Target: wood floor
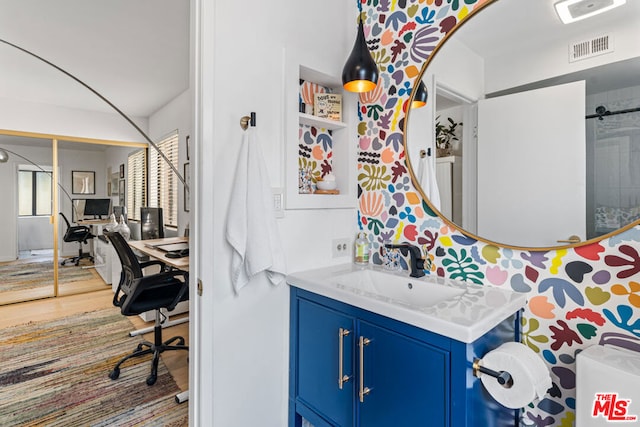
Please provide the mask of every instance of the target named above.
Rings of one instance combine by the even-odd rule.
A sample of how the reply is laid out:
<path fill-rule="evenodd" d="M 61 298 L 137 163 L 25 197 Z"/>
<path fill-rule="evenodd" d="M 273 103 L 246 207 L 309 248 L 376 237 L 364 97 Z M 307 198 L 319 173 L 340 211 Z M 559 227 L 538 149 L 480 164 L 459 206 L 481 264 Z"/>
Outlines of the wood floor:
<path fill-rule="evenodd" d="M 103 283 L 102 290 L 87 293 L 51 298 L 0 306 L 0 328 L 5 328 L 33 321 L 45 321 L 67 316 L 71 314 L 93 311 L 105 308 L 119 309 L 112 305 L 113 293 L 110 286 Z M 162 359 L 174 378 L 180 390 L 184 391 L 188 389 L 188 352 L 182 351 L 170 351 L 162 354 Z M 188 322 L 162 330 L 164 339 L 177 335 L 183 336 L 188 343 L 189 330 Z M 154 325 L 151 323 L 146 323 L 136 315 L 128 317 L 137 329 Z M 153 332 L 144 335 L 145 339 L 153 342 Z"/>
<path fill-rule="evenodd" d="M 83 260 L 80 266 L 70 268 L 84 268 L 92 274 L 93 278 L 88 280 L 81 280 L 65 283 L 64 286 L 59 286 L 59 296 L 63 296 L 89 292 L 103 289 L 107 286 L 90 262 Z M 54 288 L 52 284 L 50 287 L 31 288 L 0 292 L 0 305 L 9 304 L 25 301 L 30 301 L 43 298 L 54 297 Z M 50 267 L 51 275 L 53 275 L 53 260 L 51 256 L 33 257 L 23 258 L 13 261 L 0 263 L 0 265 L 17 265 L 35 262 L 49 263 Z"/>

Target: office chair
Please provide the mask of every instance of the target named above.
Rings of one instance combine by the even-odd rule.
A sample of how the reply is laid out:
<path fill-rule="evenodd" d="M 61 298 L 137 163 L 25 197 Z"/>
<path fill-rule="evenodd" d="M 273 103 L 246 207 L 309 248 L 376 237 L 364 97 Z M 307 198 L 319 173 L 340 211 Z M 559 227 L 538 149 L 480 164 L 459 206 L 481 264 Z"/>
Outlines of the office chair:
<path fill-rule="evenodd" d="M 77 242 L 79 245 L 78 256 L 65 259 L 60 264 L 64 266 L 69 261 L 78 266 L 81 259 L 88 259 L 92 262 L 94 261 L 94 257 L 89 253 L 83 253 L 83 244 L 87 244 L 89 239 L 96 237 L 91 232 L 90 227 L 78 225 L 76 226 L 72 226 L 66 217 L 61 211 L 59 214 L 65 221 L 67 229 L 63 237 L 63 241 L 68 242 Z"/>
<path fill-rule="evenodd" d="M 120 360 L 109 374 L 111 380 L 116 380 L 120 374 L 120 367 L 127 359 L 153 353 L 151 372 L 146 381 L 147 385 L 153 385 L 157 379 L 157 371 L 160 354 L 165 351 L 172 350 L 188 350 L 183 337 L 175 336 L 163 342 L 162 333 L 161 308 L 172 311 L 179 302 L 188 300 L 188 272 L 172 268 L 157 260 L 140 263 L 132 250 L 122 235 L 117 232 L 104 232 L 114 247 L 122 265 L 121 279 L 113 299 L 113 304 L 120 309 L 122 314 L 126 316 L 138 315 L 146 311 L 155 310 L 154 342 L 142 341 L 133 352 Z M 142 269 L 152 265 L 159 265 L 161 269 L 160 273 L 144 276 Z"/>

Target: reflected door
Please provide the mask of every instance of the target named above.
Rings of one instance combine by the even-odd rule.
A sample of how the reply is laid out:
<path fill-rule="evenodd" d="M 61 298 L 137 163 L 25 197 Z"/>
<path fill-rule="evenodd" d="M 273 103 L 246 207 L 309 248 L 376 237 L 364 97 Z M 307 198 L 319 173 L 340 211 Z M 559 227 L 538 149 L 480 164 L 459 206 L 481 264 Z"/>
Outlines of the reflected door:
<path fill-rule="evenodd" d="M 0 147 L 8 153 L 8 162 L 0 164 L 0 180 L 3 184 L 3 199 L 0 205 L 0 242 L 0 300 L 0 305 L 54 296 L 55 292 L 54 232 L 51 217 L 55 207 L 53 198 L 55 193 L 53 168 L 54 164 L 52 140 L 43 138 L 32 138 L 19 135 L 2 135 L 0 139 Z"/>
<path fill-rule="evenodd" d="M 517 242 L 523 246 L 540 247 L 557 246 L 559 240 L 567 239 L 569 234 L 575 234 L 584 240 L 586 232 L 585 157 L 585 85 L 584 81 L 513 94 L 480 101 L 478 107 L 478 234 L 496 242 Z"/>

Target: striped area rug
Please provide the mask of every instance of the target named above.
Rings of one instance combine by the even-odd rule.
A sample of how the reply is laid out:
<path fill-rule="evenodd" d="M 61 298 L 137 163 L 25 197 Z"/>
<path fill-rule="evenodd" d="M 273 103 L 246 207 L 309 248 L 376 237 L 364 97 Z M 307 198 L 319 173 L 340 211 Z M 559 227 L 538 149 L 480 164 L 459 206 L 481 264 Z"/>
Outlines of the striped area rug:
<path fill-rule="evenodd" d="M 23 289 L 31 289 L 41 287 L 53 287 L 53 261 L 46 261 L 44 262 L 15 263 L 0 264 L 0 292 L 5 291 L 11 291 Z M 87 269 L 73 265 L 68 266 L 59 266 L 58 281 L 61 285 L 65 283 L 84 280 L 89 280 L 95 277 L 92 273 L 92 269 Z"/>
<path fill-rule="evenodd" d="M 0 426 L 184 426 L 188 425 L 188 404 L 176 404 L 173 396 L 180 391 L 161 360 L 156 384 L 147 387 L 145 381 L 150 369 L 150 356 L 132 360 L 124 364 L 119 379 L 114 381 L 108 378 L 109 371 L 120 358 L 131 352 L 142 337 L 128 337 L 128 331 L 133 329 L 132 323 L 115 308 L 80 314 L 50 322 L 34 322 L 0 331 Z"/>

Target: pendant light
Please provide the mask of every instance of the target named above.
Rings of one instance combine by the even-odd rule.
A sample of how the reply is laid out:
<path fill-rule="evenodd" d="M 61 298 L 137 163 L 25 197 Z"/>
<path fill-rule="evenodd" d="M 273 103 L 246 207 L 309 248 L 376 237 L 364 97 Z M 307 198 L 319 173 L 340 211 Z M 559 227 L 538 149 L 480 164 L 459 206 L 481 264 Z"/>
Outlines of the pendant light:
<path fill-rule="evenodd" d="M 412 109 L 416 108 L 420 108 L 425 106 L 428 98 L 428 94 L 426 86 L 421 80 L 417 88 L 411 106 Z"/>
<path fill-rule="evenodd" d="M 378 68 L 366 44 L 363 27 L 362 16 L 360 16 L 356 40 L 354 44 L 353 49 L 344 66 L 342 76 L 343 87 L 348 91 L 361 93 L 371 91 L 376 87 L 378 79 Z"/>

